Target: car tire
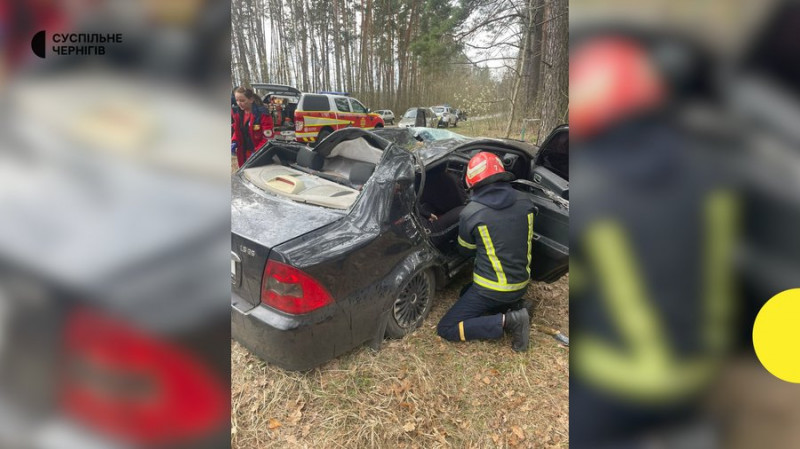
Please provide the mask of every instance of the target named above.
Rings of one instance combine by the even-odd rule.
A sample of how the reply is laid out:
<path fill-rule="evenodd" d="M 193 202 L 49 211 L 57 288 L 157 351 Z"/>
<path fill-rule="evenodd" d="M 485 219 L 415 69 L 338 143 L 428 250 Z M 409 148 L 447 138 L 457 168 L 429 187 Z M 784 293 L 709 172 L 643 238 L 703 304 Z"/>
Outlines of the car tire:
<path fill-rule="evenodd" d="M 318 134 L 316 141 L 314 142 L 314 146 L 315 146 L 329 135 L 332 133 L 331 130 L 326 128 L 326 129 L 321 130 Z"/>
<path fill-rule="evenodd" d="M 457 127 L 458 121 L 459 120 L 456 120 L 453 125 L 453 127 Z"/>
<path fill-rule="evenodd" d="M 415 273 L 403 283 L 399 293 L 391 305 L 386 331 L 386 337 L 394 339 L 401 338 L 418 328 L 430 312 L 435 294 L 435 279 L 431 270 L 423 270 Z"/>

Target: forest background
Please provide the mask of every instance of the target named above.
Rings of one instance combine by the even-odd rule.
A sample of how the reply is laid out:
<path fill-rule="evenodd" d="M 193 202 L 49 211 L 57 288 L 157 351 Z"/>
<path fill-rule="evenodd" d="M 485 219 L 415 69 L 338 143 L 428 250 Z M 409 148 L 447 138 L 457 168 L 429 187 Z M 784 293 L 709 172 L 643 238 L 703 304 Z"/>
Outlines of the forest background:
<path fill-rule="evenodd" d="M 528 128 L 527 141 L 543 137 L 556 125 L 567 122 L 568 104 L 568 0 L 232 0 L 232 80 L 236 86 L 264 82 L 292 85 L 305 92 L 346 91 L 373 109 L 392 109 L 397 117 L 409 107 L 445 104 L 468 111 L 469 117 L 491 117 L 500 129 L 491 133 L 520 138 L 523 127 Z"/>

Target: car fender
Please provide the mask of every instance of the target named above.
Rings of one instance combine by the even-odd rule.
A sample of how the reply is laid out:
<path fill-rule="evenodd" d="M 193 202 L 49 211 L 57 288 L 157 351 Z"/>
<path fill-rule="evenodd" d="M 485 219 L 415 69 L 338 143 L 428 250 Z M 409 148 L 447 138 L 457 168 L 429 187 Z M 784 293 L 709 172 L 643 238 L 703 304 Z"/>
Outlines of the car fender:
<path fill-rule="evenodd" d="M 424 245 L 423 247 L 411 254 L 406 258 L 388 275 L 383 279 L 383 283 L 390 286 L 392 292 L 387 298 L 381 313 L 374 333 L 372 337 L 368 342 L 368 346 L 374 350 L 380 350 L 385 334 L 393 302 L 400 293 L 403 282 L 411 278 L 414 274 L 427 269 L 433 269 L 435 274 L 435 282 L 438 284 L 442 270 L 438 266 L 438 256 L 429 245 Z"/>

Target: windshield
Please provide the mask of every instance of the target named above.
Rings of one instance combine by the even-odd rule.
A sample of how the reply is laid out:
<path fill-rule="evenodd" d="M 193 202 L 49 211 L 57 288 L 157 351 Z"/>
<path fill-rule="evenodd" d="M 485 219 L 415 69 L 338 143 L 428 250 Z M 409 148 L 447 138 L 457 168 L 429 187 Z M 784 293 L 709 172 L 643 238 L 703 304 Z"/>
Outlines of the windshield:
<path fill-rule="evenodd" d="M 426 142 L 431 141 L 435 141 L 449 139 L 469 140 L 470 138 L 448 130 L 418 127 L 413 129 L 415 137 Z"/>
<path fill-rule="evenodd" d="M 416 118 L 417 113 L 417 109 L 411 109 L 407 110 L 405 114 L 404 113 L 404 118 Z"/>

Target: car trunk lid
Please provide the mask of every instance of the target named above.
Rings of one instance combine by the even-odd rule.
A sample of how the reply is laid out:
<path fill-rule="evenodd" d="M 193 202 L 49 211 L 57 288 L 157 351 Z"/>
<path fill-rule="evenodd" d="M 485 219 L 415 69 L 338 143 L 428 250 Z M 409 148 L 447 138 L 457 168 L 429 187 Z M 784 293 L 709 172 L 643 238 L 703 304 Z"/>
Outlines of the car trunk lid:
<path fill-rule="evenodd" d="M 273 195 L 248 184 L 237 175 L 232 178 L 231 237 L 231 266 L 232 304 L 240 310 L 247 311 L 260 303 L 262 277 L 268 259 L 274 247 L 337 221 L 346 215 L 346 211 L 300 203 Z"/>

